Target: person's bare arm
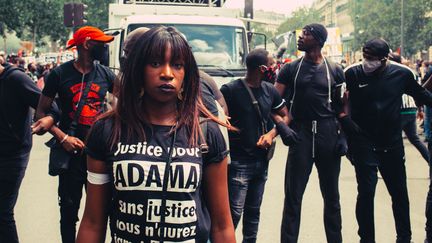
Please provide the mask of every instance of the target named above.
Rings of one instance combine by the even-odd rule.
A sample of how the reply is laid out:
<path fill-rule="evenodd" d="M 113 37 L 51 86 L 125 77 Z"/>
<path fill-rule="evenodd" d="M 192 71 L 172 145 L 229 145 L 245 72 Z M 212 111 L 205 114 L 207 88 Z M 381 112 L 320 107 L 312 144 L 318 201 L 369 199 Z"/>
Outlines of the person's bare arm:
<path fill-rule="evenodd" d="M 227 170 L 227 158 L 224 158 L 221 162 L 208 164 L 204 171 L 204 192 L 211 219 L 211 238 L 212 243 L 234 243 L 235 239 L 234 228 L 230 212 L 228 195 Z"/>
<path fill-rule="evenodd" d="M 87 195 L 85 208 L 83 218 L 79 228 L 76 243 L 86 243 L 88 242 L 101 243 L 105 242 L 106 229 L 109 210 L 109 204 L 111 196 L 112 196 L 111 185 L 108 183 L 101 185 L 97 185 L 87 182 Z M 108 174 L 109 171 L 104 161 L 94 159 L 88 156 L 87 159 L 87 163 L 88 171 L 101 174 Z"/>
<path fill-rule="evenodd" d="M 277 81 L 274 85 L 274 86 L 278 92 L 281 97 L 283 97 L 286 87 L 286 85 L 278 82 Z"/>
<path fill-rule="evenodd" d="M 272 129 L 268 132 L 260 137 L 257 143 L 257 146 L 261 148 L 265 149 L 271 146 L 274 138 L 278 135 L 278 132 L 275 126 L 273 129 Z M 286 125 L 289 123 L 288 110 L 284 104 L 284 107 L 275 111 L 272 111 L 271 115 L 272 119 L 275 123 L 275 124 L 281 121 Z"/>
<path fill-rule="evenodd" d="M 42 94 L 41 93 L 38 105 L 36 111 L 35 115 L 35 119 L 38 120 L 46 116 L 54 100 L 54 98 L 50 98 Z"/>
<path fill-rule="evenodd" d="M 53 125 L 49 131 L 59 142 L 63 141 L 62 144 L 63 147 L 66 151 L 71 152 L 81 150 L 85 147 L 84 142 L 82 141 L 78 138 L 71 136 L 68 135 L 58 128 L 57 126 Z M 42 94 L 40 97 L 39 103 L 36 112 L 35 119 L 39 119 L 43 118 L 47 116 L 47 112 L 49 111 L 54 99 L 46 96 Z M 38 131 L 33 131 L 36 132 Z"/>

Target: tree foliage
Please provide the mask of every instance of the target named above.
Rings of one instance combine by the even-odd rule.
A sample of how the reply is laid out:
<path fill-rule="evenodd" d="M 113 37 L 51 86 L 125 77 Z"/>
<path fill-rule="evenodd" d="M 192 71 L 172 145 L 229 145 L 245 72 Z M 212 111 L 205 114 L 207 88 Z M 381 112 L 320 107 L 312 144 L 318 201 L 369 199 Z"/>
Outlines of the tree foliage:
<path fill-rule="evenodd" d="M 88 13 L 87 16 L 87 24 L 93 26 L 97 27 L 101 29 L 105 29 L 108 28 L 108 11 L 109 3 L 111 3 L 115 1 L 113 0 L 84 0 L 81 2 L 85 3 L 88 7 L 86 12 Z"/>
<path fill-rule="evenodd" d="M 353 6 L 351 13 L 355 29 L 355 44 L 354 48 L 358 50 L 367 40 L 377 37 L 381 37 L 388 41 L 392 49 L 395 50 L 400 47 L 401 39 L 401 18 L 402 0 L 388 0 L 384 1 L 366 0 L 351 0 L 351 6 Z M 430 36 L 432 29 L 431 18 L 427 16 L 432 10 L 432 1 L 428 0 L 404 0 L 404 23 L 403 27 L 404 45 L 404 54 L 410 56 L 432 44 Z"/>
<path fill-rule="evenodd" d="M 0 0 L 0 5 L 3 6 L 0 10 L 0 35 L 4 37 L 7 32 L 15 32 L 18 38 L 35 42 L 36 46 L 42 46 L 46 44 L 47 38 L 51 41 L 57 42 L 61 45 L 65 45 L 72 28 L 66 28 L 63 24 L 63 3 L 72 1 L 68 0 L 32 0 L 20 1 Z M 87 14 L 88 25 L 92 25 L 103 29 L 108 26 L 108 5 L 113 0 L 87 0 L 82 2 L 88 5 Z"/>
<path fill-rule="evenodd" d="M 319 23 L 320 21 L 320 17 L 318 11 L 312 8 L 308 8 L 304 7 L 293 12 L 291 17 L 290 17 L 280 25 L 277 31 L 278 35 L 279 34 L 303 28 L 306 25 L 312 23 Z"/>

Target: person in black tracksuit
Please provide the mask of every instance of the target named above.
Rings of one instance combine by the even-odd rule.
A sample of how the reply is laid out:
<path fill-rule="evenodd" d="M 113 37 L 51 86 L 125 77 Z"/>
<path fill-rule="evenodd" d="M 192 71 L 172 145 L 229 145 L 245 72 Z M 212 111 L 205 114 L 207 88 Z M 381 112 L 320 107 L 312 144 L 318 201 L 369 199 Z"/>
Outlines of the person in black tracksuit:
<path fill-rule="evenodd" d="M 406 66 L 393 62 L 388 62 L 389 45 L 382 39 L 377 38 L 369 41 L 363 46 L 363 63 L 354 64 L 345 70 L 350 116 L 342 116 L 341 121 L 348 138 L 349 150 L 349 157 L 355 168 L 358 187 L 356 214 L 359 227 L 358 232 L 362 243 L 375 242 L 374 219 L 374 197 L 377 181 L 377 171 L 379 170 L 392 199 L 392 207 L 395 220 L 397 236 L 396 243 L 408 243 L 411 239 L 411 232 L 409 210 L 409 203 L 406 180 L 405 159 L 402 137 L 400 108 L 402 104 L 402 95 L 406 93 L 418 101 L 427 105 L 432 105 L 432 94 L 420 86 L 416 81 L 416 75 Z"/>
<path fill-rule="evenodd" d="M 320 187 L 324 200 L 324 220 L 327 242 L 336 243 L 342 242 L 341 225 L 341 213 L 339 191 L 338 185 L 342 150 L 339 143 L 341 137 L 336 116 L 337 112 L 335 106 L 340 106 L 340 89 L 344 81 L 343 69 L 322 56 L 321 49 L 327 37 L 327 32 L 324 26 L 317 24 L 311 24 L 304 27 L 298 42 L 298 49 L 306 52 L 305 56 L 282 67 L 279 73 L 275 87 L 284 98 L 290 101 L 289 110 L 292 116 L 290 127 L 300 142 L 291 144 L 289 151 L 285 175 L 285 198 L 281 232 L 281 243 L 297 243 L 300 225 L 302 198 L 314 163 L 318 171 Z M 276 123 L 278 130 L 284 141 L 284 133 L 280 128 L 280 124 Z"/>

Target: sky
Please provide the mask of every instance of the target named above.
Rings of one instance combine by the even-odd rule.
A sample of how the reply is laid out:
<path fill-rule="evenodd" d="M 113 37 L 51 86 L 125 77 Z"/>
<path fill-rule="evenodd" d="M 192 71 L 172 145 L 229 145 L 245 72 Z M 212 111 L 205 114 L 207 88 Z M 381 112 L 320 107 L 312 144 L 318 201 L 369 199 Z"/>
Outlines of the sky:
<path fill-rule="evenodd" d="M 271 11 L 288 15 L 293 11 L 301 7 L 305 6 L 310 7 L 314 0 L 253 0 L 253 5 L 254 9 L 260 10 Z M 231 8 L 239 8 L 243 9 L 244 7 L 245 0 L 226 0 L 225 6 Z"/>

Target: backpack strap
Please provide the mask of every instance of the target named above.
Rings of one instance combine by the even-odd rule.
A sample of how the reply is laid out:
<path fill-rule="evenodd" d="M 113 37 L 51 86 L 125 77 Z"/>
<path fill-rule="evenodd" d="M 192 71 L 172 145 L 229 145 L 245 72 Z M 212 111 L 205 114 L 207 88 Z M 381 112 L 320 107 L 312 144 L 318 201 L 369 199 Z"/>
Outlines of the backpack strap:
<path fill-rule="evenodd" d="M 210 152 L 209 151 L 209 147 L 206 141 L 207 137 L 208 125 L 208 119 L 200 116 L 199 118 L 200 126 L 202 133 L 202 137 L 200 137 L 200 139 L 199 143 L 200 149 L 202 154 Z"/>
<path fill-rule="evenodd" d="M 16 67 L 11 67 L 7 69 L 0 80 L 0 97 L 4 97 L 5 89 L 5 82 L 9 77 L 11 73 L 15 71 L 19 71 L 23 72 L 25 71 L 21 69 Z M 14 137 L 17 141 L 21 141 L 21 140 L 18 135 L 14 130 L 12 125 L 8 119 L 8 117 L 5 110 L 4 109 L 0 109 L 2 111 L 0 115 L 2 116 L 4 120 L 7 124 Z"/>

